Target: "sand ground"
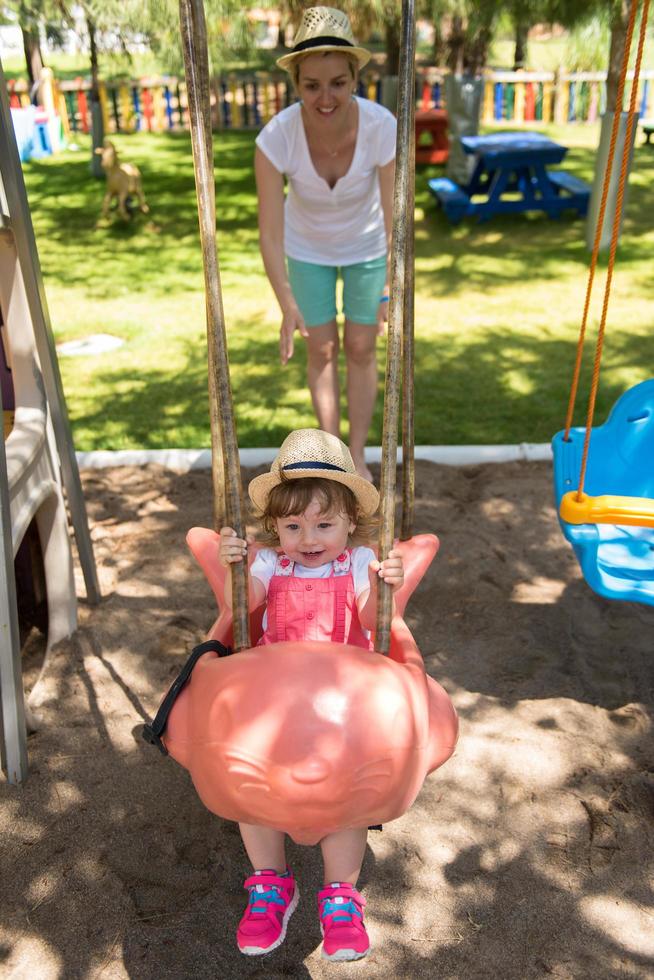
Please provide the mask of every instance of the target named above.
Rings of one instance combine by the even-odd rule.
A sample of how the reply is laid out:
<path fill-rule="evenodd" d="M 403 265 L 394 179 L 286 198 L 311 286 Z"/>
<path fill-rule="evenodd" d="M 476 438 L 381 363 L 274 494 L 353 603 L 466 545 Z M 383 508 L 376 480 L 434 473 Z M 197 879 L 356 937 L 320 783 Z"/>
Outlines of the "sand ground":
<path fill-rule="evenodd" d="M 177 474 L 155 467 L 85 471 L 83 478 L 104 600 L 98 608 L 81 601 L 79 631 L 54 651 L 41 684 L 43 728 L 29 739 L 31 776 L 19 790 L 0 783 L 0 975 L 21 980 L 265 978 L 349 976 L 505 980 L 654 977 L 654 910 L 652 871 L 654 843 L 653 699 L 654 608 L 603 600 L 588 591 L 551 509 L 548 465 L 527 463 L 455 468 L 419 463 L 415 530 L 440 534 L 441 552 L 406 610 L 430 672 L 449 690 L 460 716 L 462 735 L 454 758 L 429 778 L 412 810 L 379 834 L 371 833 L 360 885 L 366 896 L 373 951 L 365 962 L 332 966 L 321 959 L 314 895 L 321 879 L 317 849 L 290 845 L 289 856 L 304 895 L 282 948 L 264 959 L 246 959 L 237 952 L 233 935 L 243 907 L 246 863 L 236 828 L 203 809 L 185 771 L 140 740 L 139 728 L 154 712 L 164 691 L 215 615 L 212 594 L 184 545 L 188 527 L 210 523 L 210 473 Z M 44 642 L 34 633 L 27 644 L 25 667 L 28 686 L 36 678 Z"/>

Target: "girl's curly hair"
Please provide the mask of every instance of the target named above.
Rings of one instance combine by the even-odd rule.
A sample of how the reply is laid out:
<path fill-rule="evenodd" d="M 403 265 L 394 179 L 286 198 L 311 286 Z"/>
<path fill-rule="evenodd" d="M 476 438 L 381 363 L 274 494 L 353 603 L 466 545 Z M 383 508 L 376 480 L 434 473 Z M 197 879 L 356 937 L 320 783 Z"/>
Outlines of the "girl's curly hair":
<path fill-rule="evenodd" d="M 257 515 L 261 525 L 261 532 L 258 536 L 262 543 L 269 546 L 279 546 L 279 540 L 276 528 L 276 519 L 303 514 L 314 498 L 318 498 L 321 505 L 321 514 L 328 515 L 344 514 L 356 525 L 351 537 L 352 544 L 373 544 L 378 528 L 377 516 L 367 517 L 361 514 L 355 495 L 347 486 L 336 481 L 317 477 L 305 477 L 297 479 L 282 478 L 282 482 L 274 487 L 270 492 L 265 510 Z"/>

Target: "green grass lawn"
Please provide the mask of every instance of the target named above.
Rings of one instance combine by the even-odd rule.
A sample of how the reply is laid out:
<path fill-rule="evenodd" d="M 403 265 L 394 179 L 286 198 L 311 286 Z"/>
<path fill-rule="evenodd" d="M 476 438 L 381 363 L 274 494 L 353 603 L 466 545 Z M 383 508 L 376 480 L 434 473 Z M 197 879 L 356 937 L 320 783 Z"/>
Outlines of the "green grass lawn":
<path fill-rule="evenodd" d="M 104 186 L 90 175 L 88 142 L 80 138 L 81 149 L 24 165 L 53 327 L 59 342 L 103 331 L 125 339 L 125 346 L 109 354 L 59 359 L 77 449 L 200 447 L 209 445 L 203 280 L 189 135 L 138 134 L 116 138 L 122 157 L 140 165 L 151 214 L 125 225 L 116 218 L 97 225 Z M 416 180 L 416 443 L 421 444 L 502 443 L 549 440 L 562 424 L 587 278 L 588 258 L 582 221 L 566 216 L 556 222 L 538 214 L 500 217 L 484 225 L 468 221 L 452 228 L 429 196 L 426 181 L 440 170 L 420 168 Z M 279 314 L 258 253 L 252 160 L 254 133 L 235 132 L 216 134 L 216 175 L 221 274 L 239 439 L 241 446 L 277 446 L 291 428 L 314 424 L 301 348 L 288 368 L 279 367 L 277 349 Z M 651 269 L 654 258 L 654 147 L 637 147 L 611 303 L 598 412 L 601 420 L 623 389 L 650 376 L 654 362 L 654 298 Z M 598 132 L 593 125 L 546 129 L 571 148 L 564 166 L 590 181 Z M 592 326 L 600 309 L 605 270 L 603 265 L 596 279 Z M 370 442 L 378 445 L 381 434 L 381 398 Z M 380 344 L 379 363 L 383 372 L 385 353 Z M 582 421 L 586 409 L 580 404 L 576 420 Z M 586 398 L 588 370 L 581 386 Z"/>

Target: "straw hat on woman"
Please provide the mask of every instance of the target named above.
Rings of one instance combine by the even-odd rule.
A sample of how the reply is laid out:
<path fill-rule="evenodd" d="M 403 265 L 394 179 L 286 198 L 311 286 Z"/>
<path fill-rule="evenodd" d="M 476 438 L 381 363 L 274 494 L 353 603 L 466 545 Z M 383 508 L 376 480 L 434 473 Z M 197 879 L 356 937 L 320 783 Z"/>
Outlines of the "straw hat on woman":
<path fill-rule="evenodd" d="M 364 452 L 377 394 L 376 336 L 383 331 L 388 309 L 388 280 L 396 129 L 393 115 L 376 103 L 355 96 L 359 70 L 369 61 L 370 53 L 357 44 L 346 14 L 328 7 L 312 7 L 305 10 L 291 50 L 277 61 L 290 75 L 300 100 L 275 116 L 258 135 L 255 162 L 259 207 L 260 245 L 265 268 L 281 310 L 280 350 L 282 365 L 293 355 L 296 329 L 306 341 L 308 382 L 319 428 L 340 437 L 339 344 L 336 289 L 339 276 L 343 282 L 342 302 L 350 450 L 358 473 L 370 480 Z"/>

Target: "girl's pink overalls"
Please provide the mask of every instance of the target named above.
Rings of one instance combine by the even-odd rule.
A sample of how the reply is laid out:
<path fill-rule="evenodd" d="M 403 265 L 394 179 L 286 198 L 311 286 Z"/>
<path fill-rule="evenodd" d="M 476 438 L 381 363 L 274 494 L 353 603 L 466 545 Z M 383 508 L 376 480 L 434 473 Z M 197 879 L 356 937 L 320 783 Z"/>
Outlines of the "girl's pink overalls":
<path fill-rule="evenodd" d="M 258 645 L 287 641 L 297 642 L 308 641 L 327 641 L 352 644 L 369 650 L 374 648 L 359 623 L 351 564 L 351 550 L 347 549 L 332 562 L 332 571 L 328 578 L 299 578 L 294 575 L 294 562 L 284 554 L 278 554 L 274 573 L 269 583 L 267 601 L 267 627 Z"/>

